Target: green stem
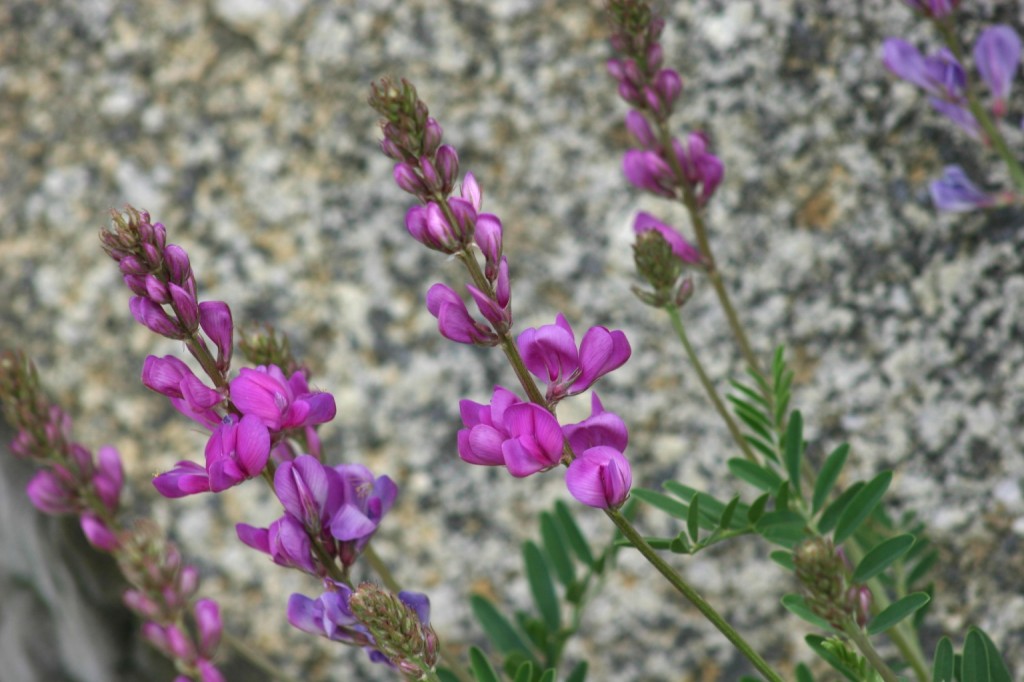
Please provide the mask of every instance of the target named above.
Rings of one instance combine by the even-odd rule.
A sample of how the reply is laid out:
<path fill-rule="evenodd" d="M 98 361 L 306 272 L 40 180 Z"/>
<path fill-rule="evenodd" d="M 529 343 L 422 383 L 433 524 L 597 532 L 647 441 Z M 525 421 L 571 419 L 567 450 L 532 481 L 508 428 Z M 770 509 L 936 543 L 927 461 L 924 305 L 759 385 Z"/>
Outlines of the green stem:
<path fill-rule="evenodd" d="M 279 670 L 261 653 L 248 645 L 242 640 L 225 631 L 222 634 L 222 641 L 239 656 L 247 660 L 262 671 L 270 678 L 282 682 L 299 682 L 296 678 L 291 677 Z"/>
<path fill-rule="evenodd" d="M 657 553 L 644 539 L 626 518 L 618 510 L 609 509 L 604 512 L 618 528 L 626 539 L 665 577 L 667 581 L 728 639 L 753 665 L 759 672 L 772 682 L 783 682 L 783 678 L 743 639 L 741 635 L 666 562 Z"/>
<path fill-rule="evenodd" d="M 881 658 L 861 629 L 849 619 L 846 620 L 844 631 L 846 635 L 850 638 L 861 652 L 867 659 L 876 672 L 887 682 L 901 682 L 897 676 Z"/>
<path fill-rule="evenodd" d="M 743 452 L 744 456 L 751 462 L 758 463 L 759 459 L 753 452 L 744 438 L 740 429 L 726 407 L 713 384 L 707 375 L 688 338 L 680 315 L 679 308 L 675 306 L 666 306 L 665 309 L 693 367 L 706 393 L 717 411 L 726 424 L 734 440 Z"/>
<path fill-rule="evenodd" d="M 682 193 L 681 201 L 688 211 L 692 225 L 704 263 L 707 277 L 711 283 L 725 315 L 732 334 L 747 364 L 756 371 L 760 372 L 760 366 L 756 355 L 736 312 L 717 266 L 708 237 L 707 228 L 696 196 L 684 173 L 679 161 L 673 150 L 672 139 L 667 122 L 662 120 L 657 122 L 661 147 L 665 151 L 664 156 L 672 169 Z"/>
<path fill-rule="evenodd" d="M 919 682 L 927 682 L 930 678 L 928 667 L 919 639 L 908 621 L 902 621 L 885 633 L 901 653 L 906 662 L 912 667 Z M 890 605 L 886 589 L 879 578 L 875 577 L 869 580 L 867 584 L 872 593 L 872 602 L 871 609 L 872 613 L 877 615 Z M 851 538 L 845 545 L 850 560 L 854 565 L 859 564 L 865 553 L 859 542 L 855 538 Z"/>
<path fill-rule="evenodd" d="M 985 133 L 988 141 L 1006 165 L 1010 176 L 1020 192 L 1024 192 L 1024 169 L 1010 150 L 1004 138 L 989 114 L 987 109 L 983 106 L 975 90 L 974 83 L 969 79 L 965 86 L 968 108 Z M 961 65 L 965 64 L 965 54 L 950 21 L 941 20 L 934 22 L 944 41 Z"/>

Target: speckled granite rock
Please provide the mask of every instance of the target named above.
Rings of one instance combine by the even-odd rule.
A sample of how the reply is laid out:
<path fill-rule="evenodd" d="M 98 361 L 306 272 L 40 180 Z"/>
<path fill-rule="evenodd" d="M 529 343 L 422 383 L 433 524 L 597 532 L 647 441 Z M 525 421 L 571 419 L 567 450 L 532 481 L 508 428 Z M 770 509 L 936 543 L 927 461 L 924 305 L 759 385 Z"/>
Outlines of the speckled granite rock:
<path fill-rule="evenodd" d="M 109 208 L 129 203 L 148 209 L 191 254 L 203 297 L 230 301 L 238 320 L 268 320 L 287 330 L 321 386 L 337 395 L 340 416 L 323 433 L 335 461 L 360 461 L 399 480 L 404 494 L 376 544 L 403 584 L 432 595 L 435 623 L 445 642 L 480 641 L 464 600 L 469 590 L 486 591 L 514 608 L 529 601 L 513 547 L 531 534 L 537 510 L 567 496 L 558 475 L 516 481 L 498 472 L 463 466 L 454 454 L 458 398 L 486 399 L 494 383 L 511 380 L 496 355 L 443 342 L 421 300 L 431 282 L 458 277 L 456 266 L 410 242 L 401 223 L 409 200 L 390 183 L 390 163 L 375 151 L 375 117 L 365 104 L 368 81 L 390 72 L 412 79 L 485 189 L 485 206 L 505 222 L 518 328 L 549 322 L 559 310 L 578 326 L 601 323 L 627 331 L 635 357 L 601 385 L 605 405 L 627 419 L 637 482 L 651 487 L 670 477 L 729 496 L 728 442 L 661 318 L 632 300 L 629 222 L 639 208 L 682 223 L 683 213 L 626 188 L 619 169 L 625 111 L 604 71 L 604 26 L 593 2 L 428 0 L 149 2 L 8 0 L 0 11 L 0 343 L 25 348 L 77 420 L 80 441 L 116 444 L 124 454 L 138 507 L 167 525 L 204 570 L 206 592 L 222 601 L 228 628 L 304 679 L 391 679 L 362 655 L 290 631 L 282 616 L 288 593 L 316 588 L 238 545 L 232 525 L 272 520 L 271 497 L 256 486 L 171 503 L 155 498 L 147 479 L 183 456 L 199 457 L 204 439 L 137 382 L 143 357 L 179 351 L 133 323 L 116 272 L 94 238 Z M 761 352 L 785 341 L 799 373 L 795 404 L 806 412 L 813 457 L 848 438 L 858 476 L 896 466 L 893 503 L 925 518 L 944 553 L 930 635 L 982 624 L 1014 661 L 1024 660 L 1023 447 L 1024 216 L 1017 211 L 937 219 L 927 202 L 926 179 L 954 160 L 982 178 L 989 165 L 927 109 L 916 91 L 885 76 L 877 57 L 882 38 L 897 34 L 923 41 L 930 35 L 899 2 L 696 0 L 671 5 L 664 47 L 687 81 L 679 125 L 709 129 L 728 172 L 710 212 L 716 252 Z M 747 670 L 721 637 L 669 593 L 644 563 L 626 555 L 608 591 L 593 604 L 571 654 L 591 658 L 593 679 L 730 680 Z M 807 658 L 801 625 L 784 614 L 776 598 L 791 586 L 760 545 L 744 544 L 676 561 L 696 586 L 782 667 Z M 694 341 L 721 385 L 741 369 L 711 292 L 701 289 L 685 311 Z M 984 20 L 1022 21 L 1011 7 L 988 1 L 968 8 L 968 35 Z M 595 543 L 610 532 L 600 514 L 579 514 Z M 643 518 L 645 531 L 665 530 L 662 517 Z"/>

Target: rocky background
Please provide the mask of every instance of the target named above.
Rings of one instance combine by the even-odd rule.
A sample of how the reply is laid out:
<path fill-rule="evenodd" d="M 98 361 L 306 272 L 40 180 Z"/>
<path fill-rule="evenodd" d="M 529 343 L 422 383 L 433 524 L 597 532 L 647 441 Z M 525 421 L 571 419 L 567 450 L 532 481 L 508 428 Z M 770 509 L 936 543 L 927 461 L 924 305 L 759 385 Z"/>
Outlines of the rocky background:
<path fill-rule="evenodd" d="M 201 458 L 204 436 L 138 383 L 144 356 L 182 351 L 134 323 L 114 264 L 102 254 L 96 236 L 112 208 L 129 203 L 148 210 L 191 255 L 202 298 L 228 300 L 238 322 L 269 321 L 287 331 L 318 386 L 336 394 L 339 417 L 322 431 L 332 461 L 358 461 L 399 481 L 401 500 L 374 543 L 404 585 L 431 594 L 434 624 L 445 643 L 481 643 L 465 599 L 472 591 L 487 594 L 512 610 L 529 604 L 517 546 L 535 533 L 537 512 L 568 496 L 558 473 L 521 480 L 461 463 L 454 451 L 460 397 L 487 401 L 494 383 L 513 381 L 499 354 L 445 342 L 421 302 L 430 283 L 460 281 L 457 265 L 409 240 L 402 219 L 412 199 L 391 184 L 391 163 L 376 150 L 376 116 L 365 104 L 369 82 L 387 73 L 412 79 L 485 191 L 485 208 L 504 220 L 517 328 L 549 323 L 560 310 L 579 330 L 598 323 L 627 331 L 635 353 L 629 364 L 600 383 L 603 403 L 629 423 L 635 482 L 652 488 L 671 478 L 725 497 L 752 490 L 727 478 L 724 462 L 734 453 L 663 317 L 632 298 L 631 219 L 642 208 L 685 226 L 684 213 L 626 186 L 620 169 L 625 109 L 603 67 L 609 55 L 599 3 L 546 0 L 216 0 L 185 2 L 94 0 L 5 0 L 0 15 L 0 346 L 26 349 L 55 395 L 75 417 L 79 441 L 120 448 L 131 480 L 133 510 L 158 518 L 203 569 L 205 594 L 220 600 L 228 630 L 300 680 L 394 679 L 354 651 L 294 632 L 282 617 L 287 596 L 317 587 L 239 544 L 232 526 L 272 521 L 276 502 L 257 484 L 179 501 L 158 500 L 148 480 L 181 458 Z M 847 439 L 854 447 L 848 477 L 895 467 L 891 509 L 918 512 L 942 552 L 928 639 L 982 625 L 1014 662 L 1024 660 L 1024 500 L 1024 326 L 1024 217 L 1018 208 L 972 216 L 937 216 L 927 198 L 927 181 L 947 163 L 962 163 L 976 179 L 1000 182 L 993 162 L 929 110 L 918 91 L 887 76 L 878 59 L 882 39 L 892 35 L 935 46 L 935 35 L 896 0 L 695 0 L 666 3 L 665 62 L 678 66 L 687 84 L 677 126 L 708 130 L 728 172 L 709 213 L 716 254 L 760 353 L 784 342 L 798 372 L 793 406 L 804 410 L 813 458 Z M 0 653 L 5 681 L 170 679 L 138 644 L 112 584 L 99 587 L 109 570 L 75 539 L 75 528 L 35 516 L 20 493 L 29 472 L 5 463 L 0 510 Z M 625 555 L 603 594 L 590 606 L 569 658 L 589 658 L 593 680 L 734 680 L 749 669 L 720 636 L 634 556 Z M 673 562 L 783 671 L 812 656 L 801 641 L 808 629 L 779 606 L 778 597 L 794 587 L 761 544 L 748 541 Z M 711 291 L 702 286 L 684 312 L 692 338 L 721 387 L 743 370 Z M 1024 24 L 1018 3 L 963 2 L 962 33 L 968 42 L 992 20 Z M 596 546 L 611 534 L 602 514 L 582 509 L 577 516 Z M 666 518 L 653 512 L 639 519 L 645 533 L 670 531 Z M 584 417 L 589 405 L 581 399 L 561 412 Z"/>

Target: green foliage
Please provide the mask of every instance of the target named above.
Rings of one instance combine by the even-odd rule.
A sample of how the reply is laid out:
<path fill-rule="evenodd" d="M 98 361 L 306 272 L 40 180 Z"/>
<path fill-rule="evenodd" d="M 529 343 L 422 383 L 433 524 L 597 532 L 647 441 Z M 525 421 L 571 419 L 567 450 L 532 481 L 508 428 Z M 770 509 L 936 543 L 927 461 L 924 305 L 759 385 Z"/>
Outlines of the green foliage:
<path fill-rule="evenodd" d="M 499 678 L 497 673 L 484 654 L 478 647 L 471 647 L 469 652 L 470 662 L 470 668 L 474 679 L 478 682 L 499 682 Z"/>
<path fill-rule="evenodd" d="M 859 563 L 853 573 L 852 582 L 857 583 L 863 583 L 885 570 L 908 552 L 915 541 L 914 535 L 904 534 L 890 538 L 872 549 Z"/>
<path fill-rule="evenodd" d="M 872 635 L 881 633 L 889 629 L 924 606 L 931 600 L 927 593 L 917 592 L 906 596 L 896 601 L 874 617 L 868 625 L 867 632 Z"/>
<path fill-rule="evenodd" d="M 502 614 L 493 602 L 481 595 L 470 595 L 470 605 L 485 634 L 501 657 L 501 670 L 515 682 L 540 682 L 557 679 L 557 670 L 566 642 L 578 629 L 582 609 L 590 593 L 599 583 L 605 569 L 611 565 L 615 551 L 615 543 L 609 544 L 599 557 L 595 556 L 565 503 L 559 501 L 551 511 L 542 512 L 539 518 L 540 542 L 526 541 L 522 546 L 524 570 L 533 600 L 532 611 L 518 613 L 511 619 Z M 575 665 L 568 679 L 572 682 L 584 682 L 587 670 L 586 663 Z M 473 663 L 473 675 L 487 675 L 487 669 Z"/>

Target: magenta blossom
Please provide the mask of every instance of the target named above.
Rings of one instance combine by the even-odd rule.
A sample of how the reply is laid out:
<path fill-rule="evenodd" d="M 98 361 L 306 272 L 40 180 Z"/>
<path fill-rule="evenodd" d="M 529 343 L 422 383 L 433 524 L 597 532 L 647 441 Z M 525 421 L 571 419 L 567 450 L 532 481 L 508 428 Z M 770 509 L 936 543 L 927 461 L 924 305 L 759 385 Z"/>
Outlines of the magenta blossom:
<path fill-rule="evenodd" d="M 254 369 L 244 368 L 230 384 L 230 396 L 233 403 L 243 415 L 254 415 L 269 429 L 275 432 L 321 424 L 333 419 L 336 413 L 336 405 L 332 395 L 325 392 L 311 392 L 303 372 L 297 371 L 287 378 L 278 366 L 266 365 Z"/>
<path fill-rule="evenodd" d="M 622 419 L 613 413 L 605 411 L 598 395 L 595 391 L 591 396 L 592 400 L 591 415 L 584 421 L 562 427 L 563 435 L 569 442 L 571 448 L 576 456 L 580 456 L 584 451 L 597 446 L 609 446 L 623 453 L 628 445 L 628 431 Z"/>
<path fill-rule="evenodd" d="M 709 144 L 706 136 L 698 131 L 688 134 L 685 145 L 675 138 L 672 143 L 674 151 L 686 181 L 697 195 L 697 200 L 701 206 L 705 205 L 714 193 L 723 178 L 724 170 L 722 162 L 714 155 L 708 151 Z"/>
<path fill-rule="evenodd" d="M 639 212 L 635 218 L 633 228 L 635 233 L 639 235 L 647 231 L 657 231 L 671 247 L 672 251 L 679 259 L 688 264 L 698 264 L 702 262 L 701 255 L 698 249 L 687 241 L 677 230 L 661 222 L 648 212 Z"/>
<path fill-rule="evenodd" d="M 553 415 L 541 406 L 524 402 L 508 389 L 498 386 L 495 390 L 490 405 L 484 405 L 467 400 L 460 401 L 460 408 L 465 428 L 458 432 L 458 449 L 460 457 L 469 463 L 490 466 L 506 466 L 513 476 L 524 477 L 555 466 L 562 460 L 563 437 L 558 423 Z"/>
<path fill-rule="evenodd" d="M 243 416 L 240 420 L 234 415 L 229 415 L 224 421 L 212 434 L 206 446 L 206 469 L 209 476 L 211 491 L 216 493 L 259 475 L 268 461 L 270 452 L 270 434 L 266 426 L 254 415 Z"/>
<path fill-rule="evenodd" d="M 184 415 L 212 429 L 219 425 L 221 418 L 214 409 L 225 398 L 222 393 L 205 385 L 181 359 L 169 355 L 161 358 L 149 355 L 144 362 L 142 373 L 142 383 L 148 388 L 168 397 L 175 408 Z"/>
<path fill-rule="evenodd" d="M 450 287 L 440 282 L 430 287 L 427 293 L 426 302 L 428 310 L 438 321 L 438 328 L 442 336 L 458 343 L 486 346 L 495 346 L 499 340 L 496 334 L 482 323 L 473 319 L 461 297 Z M 479 291 L 477 295 L 484 296 Z"/>
<path fill-rule="evenodd" d="M 580 502 L 591 507 L 606 509 L 619 507 L 628 497 L 632 481 L 631 471 L 628 462 L 622 453 L 612 447 L 598 446 L 586 450 L 569 465 L 566 474 L 566 484 L 571 494 Z"/>
<path fill-rule="evenodd" d="M 585 391 L 601 377 L 624 364 L 632 352 L 624 332 L 611 330 L 601 326 L 592 327 L 586 332 L 578 349 L 573 330 L 562 314 L 558 314 L 555 324 L 525 330 L 517 337 L 517 344 L 526 366 L 534 375 L 548 383 L 546 399 L 551 403 Z"/>

